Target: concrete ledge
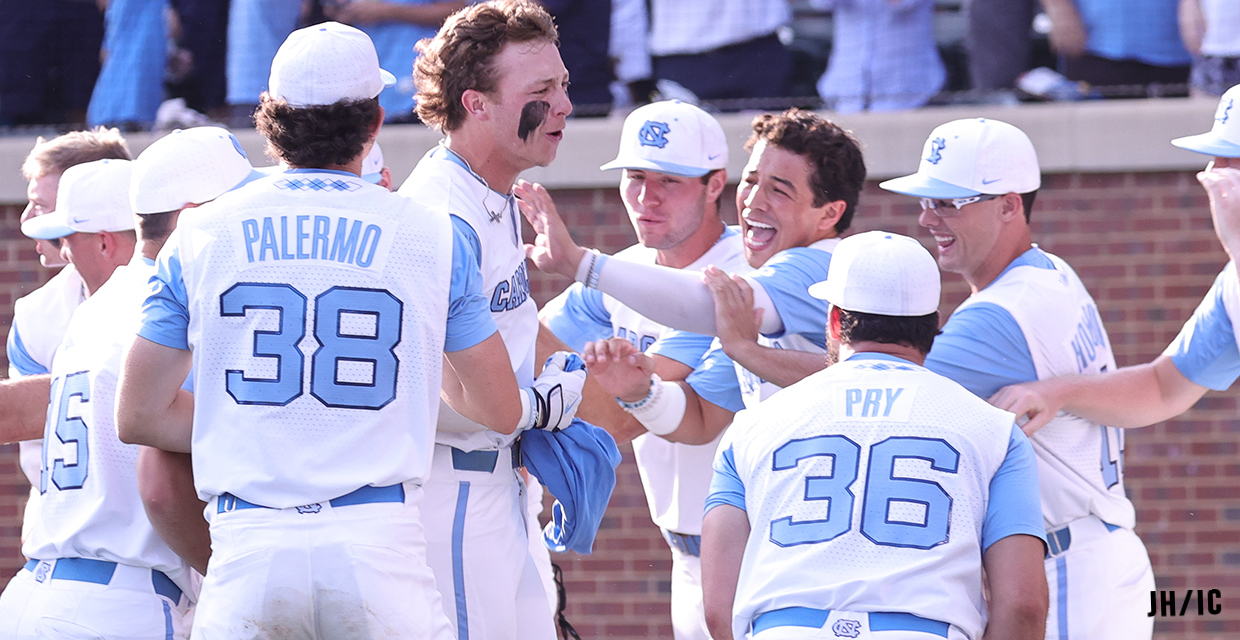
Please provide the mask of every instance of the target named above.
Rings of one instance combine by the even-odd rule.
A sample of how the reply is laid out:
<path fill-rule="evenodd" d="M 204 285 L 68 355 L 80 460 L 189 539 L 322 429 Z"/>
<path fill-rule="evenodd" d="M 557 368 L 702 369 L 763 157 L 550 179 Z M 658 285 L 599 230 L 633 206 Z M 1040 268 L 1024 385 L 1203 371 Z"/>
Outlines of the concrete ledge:
<path fill-rule="evenodd" d="M 1170 146 L 1169 139 L 1209 130 L 1217 100 L 1190 98 L 1038 104 L 1007 107 L 979 106 L 942 107 L 892 113 L 840 115 L 835 120 L 855 133 L 863 143 L 870 179 L 883 179 L 915 171 L 925 138 L 936 125 L 953 119 L 982 116 L 1007 121 L 1027 131 L 1036 146 L 1044 173 L 1193 170 L 1205 166 L 1205 157 Z M 623 118 L 571 120 L 555 164 L 530 170 L 523 176 L 552 188 L 588 188 L 616 186 L 617 172 L 602 172 L 596 168 L 614 157 Z M 437 133 L 418 124 L 385 127 L 379 136 L 389 166 L 398 185 L 409 174 L 419 158 L 440 139 Z M 0 137 L 0 203 L 25 203 L 25 185 L 20 174 L 20 164 L 34 143 L 34 137 Z M 719 115 L 731 147 L 730 179 L 737 180 L 746 158 L 741 147 L 748 136 L 752 114 Z M 263 142 L 255 131 L 238 132 L 238 137 L 256 165 L 273 164 L 263 154 Z M 158 137 L 151 134 L 127 135 L 135 154 Z"/>

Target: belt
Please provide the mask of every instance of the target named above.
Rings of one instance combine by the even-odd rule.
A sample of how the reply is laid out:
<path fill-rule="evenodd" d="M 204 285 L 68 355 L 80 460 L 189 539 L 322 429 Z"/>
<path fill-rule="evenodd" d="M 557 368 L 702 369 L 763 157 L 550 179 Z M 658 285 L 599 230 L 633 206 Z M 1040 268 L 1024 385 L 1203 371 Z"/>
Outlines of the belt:
<path fill-rule="evenodd" d="M 374 486 L 364 486 L 354 491 L 328 501 L 329 505 L 335 508 L 360 504 L 397 502 L 403 503 L 406 497 L 402 483 L 378 487 Z M 228 493 L 224 493 L 217 498 L 217 513 L 224 513 L 236 510 L 260 508 L 266 510 L 275 508 L 252 503 Z M 317 513 L 321 503 L 296 507 L 299 512 L 312 513 Z"/>
<path fill-rule="evenodd" d="M 38 572 L 41 563 L 46 562 L 51 569 L 50 578 L 106 585 L 110 583 L 118 565 L 116 562 L 93 559 L 71 557 L 43 561 L 36 559 L 29 559 L 23 568 L 35 573 L 37 578 L 41 582 L 40 574 L 46 577 L 46 570 Z M 154 593 L 166 597 L 174 603 L 179 603 L 183 591 L 161 570 L 151 569 L 151 579 Z"/>
<path fill-rule="evenodd" d="M 924 618 L 909 613 L 895 612 L 871 612 L 866 614 L 868 618 L 870 631 L 909 631 L 922 632 L 947 638 L 950 626 L 948 623 Z M 753 624 L 753 634 L 775 627 L 786 626 L 820 628 L 828 621 L 830 610 L 801 607 L 789 607 L 765 612 L 755 617 Z"/>
<path fill-rule="evenodd" d="M 1046 558 L 1059 555 L 1065 552 L 1070 548 L 1071 542 L 1071 537 L 1070 524 L 1057 530 L 1048 532 L 1047 537 L 1047 547 Z M 1108 532 L 1113 532 L 1123 527 L 1107 523 L 1104 521 L 1100 521 L 1104 525 Z"/>
<path fill-rule="evenodd" d="M 701 535 L 692 535 L 679 533 L 663 529 L 664 536 L 670 545 L 685 554 L 695 557 L 700 557 Z"/>
<path fill-rule="evenodd" d="M 455 470 L 478 471 L 490 473 L 494 471 L 497 466 L 500 450 L 490 450 L 464 451 L 454 447 L 449 447 L 451 450 L 453 467 Z M 520 450 L 518 445 L 516 441 L 511 448 L 511 458 L 512 468 L 520 467 Z"/>

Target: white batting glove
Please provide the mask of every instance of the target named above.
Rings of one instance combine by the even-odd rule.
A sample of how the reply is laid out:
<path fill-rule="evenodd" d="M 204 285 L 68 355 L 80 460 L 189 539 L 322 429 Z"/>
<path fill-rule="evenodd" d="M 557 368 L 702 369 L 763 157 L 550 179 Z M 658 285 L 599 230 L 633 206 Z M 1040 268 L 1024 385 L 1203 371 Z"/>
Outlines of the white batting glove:
<path fill-rule="evenodd" d="M 586 378 L 585 363 L 576 353 L 560 351 L 549 357 L 541 373 L 530 387 L 522 388 L 522 418 L 519 429 L 545 429 L 554 432 L 561 430 L 570 424 L 581 401 L 583 388 Z"/>

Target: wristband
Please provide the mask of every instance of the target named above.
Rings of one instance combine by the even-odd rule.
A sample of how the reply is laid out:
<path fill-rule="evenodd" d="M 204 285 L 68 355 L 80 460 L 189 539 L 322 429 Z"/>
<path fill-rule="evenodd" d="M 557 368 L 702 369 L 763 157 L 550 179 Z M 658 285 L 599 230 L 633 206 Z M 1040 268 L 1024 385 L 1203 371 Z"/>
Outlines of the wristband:
<path fill-rule="evenodd" d="M 684 417 L 687 401 L 683 388 L 677 382 L 664 382 L 656 375 L 651 376 L 651 389 L 645 398 L 635 403 L 621 402 L 621 406 L 632 415 L 651 433 L 662 436 L 676 431 Z"/>
<path fill-rule="evenodd" d="M 597 289 L 602 270 L 608 257 L 593 249 L 589 249 L 579 264 L 576 273 L 574 277 L 576 281 L 582 283 L 586 288 L 593 289 Z"/>

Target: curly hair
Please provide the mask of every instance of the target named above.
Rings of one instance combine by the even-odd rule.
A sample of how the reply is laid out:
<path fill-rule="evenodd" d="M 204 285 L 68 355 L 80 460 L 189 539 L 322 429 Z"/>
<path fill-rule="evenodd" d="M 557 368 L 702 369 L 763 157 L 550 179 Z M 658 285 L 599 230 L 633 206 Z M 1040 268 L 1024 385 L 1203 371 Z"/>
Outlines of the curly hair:
<path fill-rule="evenodd" d="M 839 312 L 841 342 L 848 344 L 867 341 L 889 344 L 898 344 L 913 348 L 925 356 L 930 350 L 935 337 L 941 333 L 939 329 L 939 315 L 937 311 L 921 316 L 890 316 L 851 311 L 836 307 Z"/>
<path fill-rule="evenodd" d="M 372 127 L 379 117 L 380 109 L 378 99 L 344 100 L 332 104 L 299 108 L 290 106 L 283 98 L 274 98 L 264 91 L 255 119 L 257 130 L 266 138 L 268 154 L 293 166 L 315 168 L 346 164 L 359 156 L 370 138 Z"/>
<path fill-rule="evenodd" d="M 811 185 L 815 191 L 813 206 L 819 207 L 831 201 L 844 200 L 846 207 L 835 227 L 840 234 L 850 227 L 865 180 L 866 170 L 860 144 L 852 134 L 833 123 L 809 111 L 792 108 L 779 115 L 769 114 L 758 115 L 752 122 L 753 132 L 744 147 L 749 152 L 760 140 L 806 157 L 815 169 L 811 178 Z"/>
<path fill-rule="evenodd" d="M 493 0 L 465 8 L 451 15 L 434 37 L 421 40 L 416 45 L 418 56 L 413 70 L 417 91 L 416 113 L 424 123 L 442 132 L 456 130 L 464 122 L 466 114 L 462 101 L 464 91 L 473 90 L 485 93 L 493 91 L 498 83 L 494 60 L 506 44 L 542 41 L 558 45 L 558 32 L 550 15 L 539 5 L 527 0 Z"/>
<path fill-rule="evenodd" d="M 117 128 L 98 127 L 88 131 L 75 131 L 61 135 L 51 140 L 37 139 L 34 147 L 24 161 L 21 169 L 25 179 L 30 180 L 45 175 L 60 174 L 72 166 L 103 159 L 131 160 L 132 156 L 125 140 Z"/>

